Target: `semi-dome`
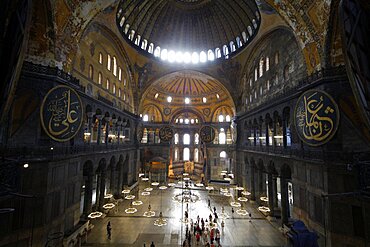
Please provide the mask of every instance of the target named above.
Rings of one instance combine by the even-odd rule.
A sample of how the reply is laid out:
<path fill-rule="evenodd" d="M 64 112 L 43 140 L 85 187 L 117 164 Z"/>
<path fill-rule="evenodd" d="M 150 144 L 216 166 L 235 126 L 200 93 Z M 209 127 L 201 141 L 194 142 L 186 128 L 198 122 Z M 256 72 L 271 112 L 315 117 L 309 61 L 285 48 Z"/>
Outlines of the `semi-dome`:
<path fill-rule="evenodd" d="M 260 25 L 260 14 L 257 6 L 254 0 L 155 0 L 121 0 L 117 10 L 117 25 L 123 37 L 133 46 L 138 50 L 142 50 L 160 59 L 171 62 L 186 63 L 202 63 L 220 58 L 226 59 L 235 54 L 248 45 L 257 33 Z"/>

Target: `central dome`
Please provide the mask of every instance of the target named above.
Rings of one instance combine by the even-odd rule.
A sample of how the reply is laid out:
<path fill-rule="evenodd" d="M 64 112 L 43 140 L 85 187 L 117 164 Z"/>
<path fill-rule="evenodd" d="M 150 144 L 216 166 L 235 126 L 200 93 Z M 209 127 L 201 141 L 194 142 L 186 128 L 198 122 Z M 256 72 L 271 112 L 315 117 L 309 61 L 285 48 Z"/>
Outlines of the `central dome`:
<path fill-rule="evenodd" d="M 117 12 L 117 25 L 121 33 L 129 43 L 137 49 L 145 51 L 163 60 L 174 62 L 194 63 L 210 61 L 220 58 L 228 58 L 248 45 L 256 34 L 260 25 L 260 14 L 257 6 L 254 0 L 144 0 L 121 0 Z"/>

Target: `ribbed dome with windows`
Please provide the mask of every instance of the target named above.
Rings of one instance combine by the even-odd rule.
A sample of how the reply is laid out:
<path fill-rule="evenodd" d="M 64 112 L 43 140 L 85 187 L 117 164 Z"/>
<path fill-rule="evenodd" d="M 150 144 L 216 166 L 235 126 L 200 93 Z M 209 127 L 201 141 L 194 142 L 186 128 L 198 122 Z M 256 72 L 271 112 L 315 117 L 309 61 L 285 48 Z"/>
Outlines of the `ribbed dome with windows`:
<path fill-rule="evenodd" d="M 226 59 L 240 51 L 250 43 L 257 33 L 260 25 L 260 14 L 257 6 L 254 0 L 162 0 L 121 0 L 117 12 L 117 25 L 123 37 L 133 46 L 137 49 L 148 53 L 159 59 L 175 63 L 203 63 L 221 58 Z"/>

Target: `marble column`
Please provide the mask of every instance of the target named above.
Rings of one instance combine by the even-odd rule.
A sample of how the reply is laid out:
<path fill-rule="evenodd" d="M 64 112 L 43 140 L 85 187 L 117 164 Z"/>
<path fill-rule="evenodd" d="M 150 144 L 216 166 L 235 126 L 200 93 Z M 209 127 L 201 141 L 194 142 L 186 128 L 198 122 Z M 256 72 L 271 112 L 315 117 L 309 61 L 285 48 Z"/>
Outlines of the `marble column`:
<path fill-rule="evenodd" d="M 97 174 L 96 185 L 96 190 L 95 205 L 97 211 L 98 209 L 99 203 L 100 185 L 100 181 L 101 177 L 100 174 Z"/>
<path fill-rule="evenodd" d="M 100 115 L 96 115 L 97 120 L 98 118 L 98 122 L 97 137 L 97 144 L 100 144 L 101 142 L 101 135 L 102 121 L 102 117 L 104 116 Z"/>
<path fill-rule="evenodd" d="M 288 192 L 288 187 L 287 180 L 283 178 L 282 177 L 280 181 L 281 185 L 281 210 L 282 224 L 287 224 L 288 222 L 289 215 L 289 211 Z"/>
<path fill-rule="evenodd" d="M 121 129 L 121 127 L 122 121 L 117 121 L 117 128 L 116 126 L 117 130 L 117 139 L 118 137 L 117 143 L 120 144 Z"/>
<path fill-rule="evenodd" d="M 116 175 L 115 171 L 114 167 L 113 167 L 110 172 L 110 189 L 109 193 L 113 195 L 116 190 L 115 187 L 116 184 L 115 183 L 116 178 L 115 173 Z"/>
<path fill-rule="evenodd" d="M 92 209 L 92 196 L 93 180 L 93 176 L 94 175 L 90 174 L 89 175 L 85 177 L 85 185 L 84 202 L 83 214 L 87 219 L 88 214 L 91 213 Z"/>
<path fill-rule="evenodd" d="M 255 168 L 254 164 L 251 164 L 250 174 L 251 188 L 250 186 L 251 190 L 251 200 L 255 201 L 256 199 L 255 181 Z"/>
<path fill-rule="evenodd" d="M 273 181 L 273 177 L 271 173 L 268 173 L 268 205 L 271 211 L 270 215 L 273 216 L 274 216 L 274 196 Z"/>
<path fill-rule="evenodd" d="M 102 206 L 104 205 L 105 187 L 106 179 L 106 175 L 105 171 L 102 171 L 100 175 L 100 184 L 99 201 L 99 205 L 98 203 L 99 207 L 97 207 L 101 210 L 102 210 Z"/>
<path fill-rule="evenodd" d="M 122 187 L 124 186 L 122 186 L 123 180 L 122 182 L 123 178 L 123 163 L 122 161 L 118 161 L 120 162 L 116 165 L 120 166 L 118 168 L 118 173 L 117 186 L 116 190 L 115 195 L 117 198 L 121 196 Z"/>
<path fill-rule="evenodd" d="M 282 125 L 283 129 L 283 146 L 284 148 L 287 147 L 287 125 L 286 127 L 287 123 L 287 122 L 285 118 L 283 118 L 282 123 L 283 127 Z"/>
<path fill-rule="evenodd" d="M 105 140 L 105 144 L 108 145 L 108 141 L 109 141 L 108 137 L 110 128 L 110 122 L 112 118 L 110 117 L 105 117 L 104 119 L 106 123 L 105 122 L 106 126 Z"/>
<path fill-rule="evenodd" d="M 278 201 L 277 186 L 277 178 L 275 174 L 272 179 L 273 185 L 272 184 L 273 188 L 273 192 L 274 198 L 273 197 L 274 207 L 277 208 L 278 208 Z"/>

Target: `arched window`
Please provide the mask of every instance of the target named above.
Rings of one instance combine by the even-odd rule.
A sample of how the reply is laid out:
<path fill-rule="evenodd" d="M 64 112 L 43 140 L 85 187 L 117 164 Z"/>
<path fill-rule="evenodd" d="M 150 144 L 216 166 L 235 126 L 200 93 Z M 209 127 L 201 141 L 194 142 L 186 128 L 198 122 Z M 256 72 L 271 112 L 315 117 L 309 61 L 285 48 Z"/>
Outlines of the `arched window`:
<path fill-rule="evenodd" d="M 113 93 L 115 96 L 116 92 L 116 84 L 113 84 Z"/>
<path fill-rule="evenodd" d="M 215 50 L 216 58 L 221 58 L 221 52 L 220 48 L 216 48 Z"/>
<path fill-rule="evenodd" d="M 126 101 L 126 94 L 124 92 L 123 96 L 123 100 Z"/>
<path fill-rule="evenodd" d="M 148 50 L 149 53 L 152 54 L 153 54 L 154 50 L 154 44 L 152 43 L 150 43 Z"/>
<path fill-rule="evenodd" d="M 177 144 L 179 143 L 179 135 L 177 132 L 174 136 L 174 143 Z"/>
<path fill-rule="evenodd" d="M 190 149 L 188 148 L 184 148 L 183 151 L 183 160 L 185 161 L 189 161 L 190 159 Z"/>
<path fill-rule="evenodd" d="M 258 77 L 258 71 L 256 67 L 255 69 L 255 81 L 257 81 Z"/>
<path fill-rule="evenodd" d="M 289 78 L 289 65 L 286 65 L 284 68 L 284 80 L 288 80 Z"/>
<path fill-rule="evenodd" d="M 179 159 L 179 152 L 178 148 L 175 148 L 174 157 L 174 161 L 178 161 Z"/>
<path fill-rule="evenodd" d="M 119 87 L 118 92 L 118 97 L 121 98 L 121 89 Z"/>
<path fill-rule="evenodd" d="M 91 96 L 93 95 L 93 89 L 91 84 L 88 84 L 86 89 L 86 93 Z"/>
<path fill-rule="evenodd" d="M 227 158 L 227 155 L 225 151 L 221 151 L 219 155 L 221 159 L 222 158 Z"/>
<path fill-rule="evenodd" d="M 260 93 L 261 97 L 263 93 L 263 88 L 264 87 L 260 86 Z"/>
<path fill-rule="evenodd" d="M 203 63 L 207 61 L 207 56 L 205 52 L 203 51 L 201 51 L 200 54 L 200 59 L 199 59 L 201 63 Z"/>
<path fill-rule="evenodd" d="M 149 120 L 149 117 L 146 113 L 143 117 L 143 121 L 146 122 L 150 121 Z"/>
<path fill-rule="evenodd" d="M 199 162 L 199 151 L 197 147 L 194 151 L 194 162 Z"/>
<path fill-rule="evenodd" d="M 239 48 L 243 46 L 242 40 L 241 40 L 239 36 L 236 38 L 237 47 Z"/>
<path fill-rule="evenodd" d="M 257 29 L 257 23 L 255 19 L 253 19 L 252 22 L 255 29 Z"/>
<path fill-rule="evenodd" d="M 113 58 L 113 75 L 116 76 L 117 76 L 117 60 L 115 56 Z"/>
<path fill-rule="evenodd" d="M 183 144 L 186 145 L 190 145 L 190 135 L 188 134 L 184 134 L 183 139 Z"/>
<path fill-rule="evenodd" d="M 195 144 L 199 144 L 199 135 L 197 132 L 195 135 L 194 142 Z"/>
<path fill-rule="evenodd" d="M 139 46 L 140 44 L 141 35 L 140 37 L 139 33 L 136 37 L 135 41 L 135 45 Z"/>
<path fill-rule="evenodd" d="M 259 64 L 259 77 L 262 77 L 264 72 L 264 60 L 265 59 L 261 58 Z"/>
<path fill-rule="evenodd" d="M 148 41 L 145 39 L 144 38 L 141 44 L 141 49 L 146 50 L 147 48 Z"/>
<path fill-rule="evenodd" d="M 93 80 L 94 70 L 92 65 L 89 65 L 89 77 L 92 81 Z"/>
<path fill-rule="evenodd" d="M 126 24 L 124 31 L 124 32 L 127 36 L 128 30 L 129 32 L 130 25 L 128 24 Z"/>
<path fill-rule="evenodd" d="M 106 81 L 106 89 L 109 90 L 110 86 L 110 82 L 108 78 Z"/>
<path fill-rule="evenodd" d="M 123 25 L 125 21 L 125 16 L 123 16 L 120 21 L 120 27 L 123 27 Z"/>
<path fill-rule="evenodd" d="M 99 63 L 102 64 L 103 64 L 103 55 L 100 51 L 99 56 Z"/>
<path fill-rule="evenodd" d="M 135 30 L 131 30 L 129 35 L 128 38 L 132 41 L 135 35 Z"/>
<path fill-rule="evenodd" d="M 248 39 L 247 35 L 245 31 L 243 31 L 242 34 L 243 39 L 245 43 L 249 40 Z"/>
<path fill-rule="evenodd" d="M 155 49 L 154 54 L 155 57 L 160 57 L 161 51 L 161 49 L 158 45 Z"/>
<path fill-rule="evenodd" d="M 168 52 L 167 49 L 163 49 L 161 53 L 161 59 L 163 60 L 167 60 L 168 56 Z"/>
<path fill-rule="evenodd" d="M 122 81 L 122 70 L 119 66 L 118 68 L 118 77 L 119 81 Z"/>
<path fill-rule="evenodd" d="M 98 84 L 101 85 L 102 83 L 102 74 L 100 71 L 98 74 Z"/>
<path fill-rule="evenodd" d="M 224 54 L 225 58 L 228 58 L 229 52 L 229 50 L 227 46 L 225 44 L 223 47 L 223 56 Z"/>
<path fill-rule="evenodd" d="M 266 57 L 266 72 L 269 71 L 270 67 L 270 62 L 269 57 Z"/>
<path fill-rule="evenodd" d="M 107 56 L 107 68 L 110 72 L 111 68 L 111 57 L 109 53 Z"/>
<path fill-rule="evenodd" d="M 215 57 L 214 52 L 212 50 L 208 50 L 208 60 L 210 61 L 214 61 Z"/>
<path fill-rule="evenodd" d="M 219 115 L 218 118 L 219 123 L 220 122 L 224 122 L 224 116 L 223 115 Z"/>
<path fill-rule="evenodd" d="M 275 54 L 275 64 L 276 66 L 279 62 L 279 54 L 277 51 Z"/>
<path fill-rule="evenodd" d="M 226 122 L 231 122 L 231 118 L 230 115 L 227 115 L 226 118 Z"/>
<path fill-rule="evenodd" d="M 252 28 L 250 27 L 252 26 L 248 26 L 247 29 L 250 36 L 252 36 L 253 32 Z"/>
<path fill-rule="evenodd" d="M 236 49 L 235 45 L 233 41 L 230 41 L 230 52 L 234 52 Z"/>
<path fill-rule="evenodd" d="M 223 128 L 220 129 L 219 138 L 219 144 L 226 144 L 226 136 L 225 132 Z"/>

